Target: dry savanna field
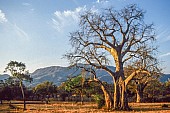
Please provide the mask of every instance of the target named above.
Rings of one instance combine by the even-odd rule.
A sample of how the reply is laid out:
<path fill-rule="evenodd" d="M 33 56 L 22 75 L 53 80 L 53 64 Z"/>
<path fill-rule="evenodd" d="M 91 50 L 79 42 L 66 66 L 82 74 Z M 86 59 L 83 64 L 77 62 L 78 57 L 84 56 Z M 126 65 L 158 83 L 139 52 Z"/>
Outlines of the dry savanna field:
<path fill-rule="evenodd" d="M 86 102 L 81 105 L 81 103 L 69 102 L 63 102 L 53 101 L 48 104 L 46 104 L 40 101 L 27 101 L 27 110 L 23 111 L 23 105 L 21 101 L 12 101 L 11 107 L 10 105 L 9 107 L 9 102 L 4 102 L 4 103 L 0 105 L 0 113 L 24 113 L 22 112 L 27 113 L 109 113 L 107 112 L 112 113 L 142 113 L 140 112 L 149 113 L 170 113 L 170 103 L 129 103 L 130 107 L 134 110 L 130 111 L 108 111 L 104 108 L 100 109 L 97 109 L 97 104 L 90 102 Z M 163 104 L 167 104 L 169 106 L 167 107 L 162 107 Z"/>

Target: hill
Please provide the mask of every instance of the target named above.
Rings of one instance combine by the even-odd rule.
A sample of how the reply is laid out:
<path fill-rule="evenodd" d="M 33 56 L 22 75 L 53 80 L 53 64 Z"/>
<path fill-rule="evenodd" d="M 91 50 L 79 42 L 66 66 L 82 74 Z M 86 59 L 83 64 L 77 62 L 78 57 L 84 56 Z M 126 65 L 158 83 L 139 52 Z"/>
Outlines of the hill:
<path fill-rule="evenodd" d="M 3 80 L 8 78 L 10 76 L 7 74 L 0 74 L 0 80 Z"/>
<path fill-rule="evenodd" d="M 31 77 L 33 77 L 33 82 L 31 83 L 26 83 L 27 86 L 36 86 L 36 85 L 45 81 L 50 81 L 57 85 L 57 86 L 61 84 L 61 83 L 66 81 L 68 78 L 69 77 L 77 76 L 77 75 L 81 74 L 81 69 L 77 69 L 76 67 L 68 68 L 70 67 L 53 66 L 49 67 L 47 67 L 38 69 L 31 74 Z M 97 76 L 100 80 L 110 83 L 112 83 L 112 79 L 113 80 L 111 76 L 106 72 L 101 69 L 98 69 L 97 72 Z M 165 74 L 159 78 L 160 82 L 164 82 L 168 80 L 169 78 L 170 80 L 170 74 Z M 0 75 L 0 80 L 3 80 L 9 77 L 9 75 L 5 74 L 4 75 Z M 113 66 L 109 66 L 107 67 L 114 71 L 115 71 L 115 67 Z M 89 75 L 89 74 L 90 73 L 86 74 Z"/>
<path fill-rule="evenodd" d="M 52 67 L 49 67 L 38 69 L 34 72 L 31 75 L 32 78 L 33 76 L 33 83 L 32 81 L 31 86 L 34 86 L 44 81 L 50 81 L 57 85 L 59 85 L 63 82 L 67 80 L 69 76 L 70 77 L 76 76 L 80 74 L 81 74 L 81 69 L 77 69 L 76 67 L 69 68 L 69 67 L 51 66 Z M 99 79 L 107 82 L 110 83 L 112 82 L 112 76 L 111 78 L 109 74 L 108 76 L 108 73 L 100 69 L 98 71 L 97 69 L 97 74 Z M 115 67 L 111 66 L 108 67 L 113 70 L 114 71 L 115 71 Z"/>
<path fill-rule="evenodd" d="M 170 74 L 164 74 L 159 78 L 160 82 L 165 82 L 169 80 L 170 80 Z"/>

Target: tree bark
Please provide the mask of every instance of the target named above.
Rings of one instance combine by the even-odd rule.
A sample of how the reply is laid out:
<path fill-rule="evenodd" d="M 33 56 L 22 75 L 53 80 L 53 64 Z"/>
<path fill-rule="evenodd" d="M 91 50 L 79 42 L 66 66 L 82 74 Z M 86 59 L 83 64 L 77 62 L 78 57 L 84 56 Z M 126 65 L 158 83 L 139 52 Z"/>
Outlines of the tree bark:
<path fill-rule="evenodd" d="M 25 96 L 23 88 L 22 81 L 20 81 L 20 86 L 23 98 L 24 104 L 24 110 L 26 110 L 26 107 Z"/>
<path fill-rule="evenodd" d="M 81 89 L 80 93 L 81 103 L 82 106 L 83 104 L 83 100 L 84 102 L 83 95 L 83 91 Z"/>
<path fill-rule="evenodd" d="M 114 102 L 113 106 L 114 104 L 114 109 L 117 110 L 120 108 L 119 103 L 120 105 L 120 93 L 119 86 L 116 81 L 114 84 Z"/>
<path fill-rule="evenodd" d="M 114 90 L 114 109 L 117 110 L 117 109 L 120 110 L 130 110 L 129 105 L 128 107 L 128 102 L 126 88 L 125 79 L 123 65 L 121 58 L 120 53 L 116 55 L 114 54 L 115 61 L 116 67 L 116 74 L 115 72 L 116 76 L 114 82 L 114 87 L 115 85 Z"/>
<path fill-rule="evenodd" d="M 144 88 L 145 88 L 147 84 L 139 84 L 137 85 L 136 94 L 136 102 L 139 103 L 143 101 L 143 94 Z"/>
<path fill-rule="evenodd" d="M 113 98 L 112 100 L 111 96 L 102 83 L 101 88 L 104 94 L 105 99 L 105 103 L 108 110 L 112 108 L 113 104 Z"/>
<path fill-rule="evenodd" d="M 138 92 L 137 90 L 136 95 L 137 93 L 136 102 L 138 103 L 142 102 L 143 94 L 142 92 Z"/>
<path fill-rule="evenodd" d="M 113 99 L 108 91 L 105 87 L 103 83 L 97 79 L 95 78 L 94 80 L 99 83 L 102 90 L 104 94 L 105 99 L 105 103 L 108 110 L 112 109 L 113 103 Z"/>
<path fill-rule="evenodd" d="M 120 109 L 123 110 L 130 110 L 128 103 L 128 100 L 127 95 L 125 82 L 123 81 L 121 85 L 121 105 Z"/>

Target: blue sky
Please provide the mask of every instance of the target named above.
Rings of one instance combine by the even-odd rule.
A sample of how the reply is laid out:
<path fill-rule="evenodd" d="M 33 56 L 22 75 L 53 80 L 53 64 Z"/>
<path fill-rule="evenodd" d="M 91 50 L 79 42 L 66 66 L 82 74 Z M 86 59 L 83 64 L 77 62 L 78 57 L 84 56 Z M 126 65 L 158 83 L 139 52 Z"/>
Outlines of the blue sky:
<path fill-rule="evenodd" d="M 138 6 L 146 11 L 145 18 L 145 22 L 150 23 L 154 23 L 156 31 L 157 37 L 157 44 L 159 48 L 158 58 L 162 61 L 161 65 L 164 73 L 170 73 L 170 11 L 170 0 L 0 0 L 0 74 L 2 74 L 6 65 L 10 60 L 15 60 L 25 62 L 30 73 L 39 68 L 44 67 L 55 65 L 64 66 L 68 66 L 66 59 L 62 59 L 63 54 L 65 54 L 71 47 L 69 43 L 69 33 L 72 32 L 78 28 L 78 15 L 85 10 L 92 8 L 95 10 L 112 6 L 118 9 L 129 4 L 137 4 Z"/>

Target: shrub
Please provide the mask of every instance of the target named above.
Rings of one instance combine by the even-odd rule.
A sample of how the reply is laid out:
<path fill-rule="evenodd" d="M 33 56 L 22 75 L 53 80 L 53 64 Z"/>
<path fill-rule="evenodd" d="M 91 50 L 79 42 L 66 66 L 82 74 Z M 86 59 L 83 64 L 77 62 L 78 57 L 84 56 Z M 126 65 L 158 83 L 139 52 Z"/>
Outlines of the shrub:
<path fill-rule="evenodd" d="M 98 109 L 102 108 L 105 104 L 105 101 L 102 95 L 97 94 L 93 96 L 94 99 L 97 104 Z"/>

